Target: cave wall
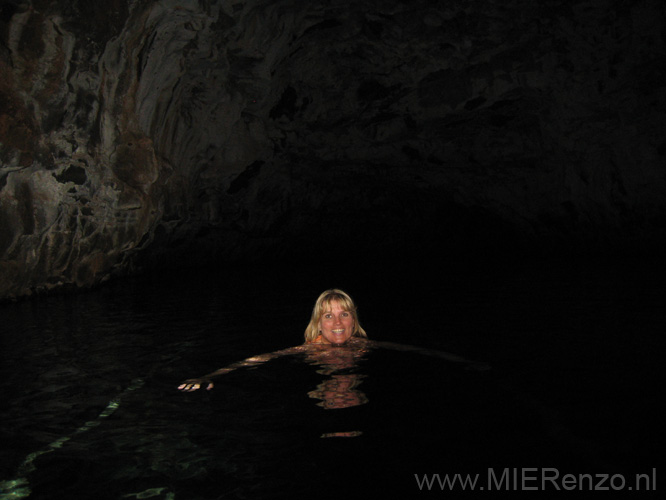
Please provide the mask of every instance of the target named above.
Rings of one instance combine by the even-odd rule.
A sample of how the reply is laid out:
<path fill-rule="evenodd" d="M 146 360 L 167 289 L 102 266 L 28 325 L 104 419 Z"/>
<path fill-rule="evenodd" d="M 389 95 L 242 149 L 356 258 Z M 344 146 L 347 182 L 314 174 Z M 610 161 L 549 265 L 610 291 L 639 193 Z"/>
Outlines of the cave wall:
<path fill-rule="evenodd" d="M 500 241 L 544 248 L 659 244 L 666 226 L 666 147 L 664 49 L 666 12 L 658 0 L 505 1 L 316 1 L 114 0 L 99 5 L 83 1 L 4 1 L 0 15 L 0 298 L 16 297 L 63 286 L 85 287 L 144 267 L 316 253 L 327 246 L 343 242 L 367 255 L 389 246 L 395 254 L 428 247 L 432 253 L 496 247 Z"/>

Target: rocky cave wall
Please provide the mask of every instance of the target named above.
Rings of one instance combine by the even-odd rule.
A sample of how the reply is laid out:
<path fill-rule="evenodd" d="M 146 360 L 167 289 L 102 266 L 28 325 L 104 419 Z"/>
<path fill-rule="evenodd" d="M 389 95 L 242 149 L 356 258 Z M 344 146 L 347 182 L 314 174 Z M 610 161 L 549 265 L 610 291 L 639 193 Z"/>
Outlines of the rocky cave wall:
<path fill-rule="evenodd" d="M 13 0 L 0 3 L 0 298 L 19 297 L 65 285 L 84 287 L 150 266 L 317 253 L 327 246 L 351 248 L 374 255 L 388 248 L 396 259 L 401 250 L 443 252 L 495 247 L 503 240 L 528 246 L 651 245 L 663 238 L 666 225 L 665 28 L 665 6 L 658 0 L 503 1 L 293 0 L 113 0 L 100 4 L 84 1 Z"/>

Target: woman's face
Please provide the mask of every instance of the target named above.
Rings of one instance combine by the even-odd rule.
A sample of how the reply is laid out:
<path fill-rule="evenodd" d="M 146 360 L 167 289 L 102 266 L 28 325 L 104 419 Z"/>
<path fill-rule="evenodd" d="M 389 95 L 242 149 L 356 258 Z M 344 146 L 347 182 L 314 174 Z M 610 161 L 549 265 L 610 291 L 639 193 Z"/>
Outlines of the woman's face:
<path fill-rule="evenodd" d="M 323 312 L 319 325 L 319 329 L 323 337 L 323 343 L 341 345 L 348 341 L 352 336 L 354 328 L 354 320 L 351 312 L 342 308 L 340 304 L 336 301 L 331 301 L 330 305 L 331 309 Z"/>

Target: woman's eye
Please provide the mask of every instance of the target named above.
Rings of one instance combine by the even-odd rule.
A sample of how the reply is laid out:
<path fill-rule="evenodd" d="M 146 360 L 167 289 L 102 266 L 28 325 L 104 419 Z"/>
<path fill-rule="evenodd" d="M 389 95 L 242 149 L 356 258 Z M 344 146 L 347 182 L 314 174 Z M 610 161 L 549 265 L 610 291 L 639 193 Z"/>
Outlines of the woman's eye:
<path fill-rule="evenodd" d="M 331 319 L 332 316 L 329 314 L 325 314 L 324 317 L 326 319 Z"/>
<path fill-rule="evenodd" d="M 348 312 L 344 312 L 340 315 L 343 317 L 348 317 L 349 315 L 349 313 Z"/>

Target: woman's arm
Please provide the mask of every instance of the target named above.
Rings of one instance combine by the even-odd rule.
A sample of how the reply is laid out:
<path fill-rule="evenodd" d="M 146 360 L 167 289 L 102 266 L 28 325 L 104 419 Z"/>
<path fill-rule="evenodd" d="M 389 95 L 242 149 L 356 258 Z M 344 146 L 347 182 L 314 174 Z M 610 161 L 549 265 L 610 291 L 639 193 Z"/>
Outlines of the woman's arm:
<path fill-rule="evenodd" d="M 207 385 L 206 389 L 211 390 L 214 386 L 211 378 L 221 375 L 226 374 L 239 368 L 246 367 L 255 367 L 275 358 L 304 351 L 304 346 L 297 346 L 277 351 L 263 354 L 251 357 L 244 360 L 233 363 L 201 377 L 188 379 L 178 386 L 178 389 L 185 392 L 193 392 Z"/>
<path fill-rule="evenodd" d="M 413 352 L 424 355 L 444 359 L 448 361 L 465 365 L 467 369 L 482 371 L 489 370 L 490 366 L 486 363 L 468 360 L 462 357 L 446 352 L 420 347 L 389 342 L 379 341 L 368 341 L 371 347 L 378 347 L 391 349 L 400 351 Z"/>

